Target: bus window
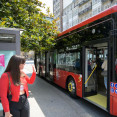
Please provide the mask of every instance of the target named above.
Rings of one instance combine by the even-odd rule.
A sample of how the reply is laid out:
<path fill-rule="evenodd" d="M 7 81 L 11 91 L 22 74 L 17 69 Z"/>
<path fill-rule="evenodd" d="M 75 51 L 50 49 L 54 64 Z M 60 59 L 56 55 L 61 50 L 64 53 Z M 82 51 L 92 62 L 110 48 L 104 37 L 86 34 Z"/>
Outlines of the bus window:
<path fill-rule="evenodd" d="M 66 61 L 65 53 L 58 53 L 57 56 L 56 67 L 61 69 L 65 69 Z"/>
<path fill-rule="evenodd" d="M 81 71 L 81 61 L 80 56 L 81 58 L 80 53 L 81 52 L 68 52 L 70 53 L 66 53 L 66 70 L 72 72 L 76 73 L 80 73 Z"/>
<path fill-rule="evenodd" d="M 81 73 L 81 61 L 80 56 L 81 58 L 80 52 L 69 52 L 65 53 L 58 53 L 57 55 L 56 68 L 62 69 L 63 71 L 63 69 L 67 71 L 77 73 Z"/>
<path fill-rule="evenodd" d="M 41 63 L 44 64 L 45 64 L 45 53 L 41 53 Z"/>

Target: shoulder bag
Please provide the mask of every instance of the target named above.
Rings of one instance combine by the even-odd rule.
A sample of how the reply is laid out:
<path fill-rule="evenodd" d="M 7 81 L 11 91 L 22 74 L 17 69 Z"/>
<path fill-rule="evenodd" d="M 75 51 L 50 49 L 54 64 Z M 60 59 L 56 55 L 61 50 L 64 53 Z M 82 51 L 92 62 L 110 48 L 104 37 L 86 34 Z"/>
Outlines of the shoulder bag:
<path fill-rule="evenodd" d="M 102 76 L 106 77 L 107 75 L 107 71 L 102 71 L 101 74 Z"/>

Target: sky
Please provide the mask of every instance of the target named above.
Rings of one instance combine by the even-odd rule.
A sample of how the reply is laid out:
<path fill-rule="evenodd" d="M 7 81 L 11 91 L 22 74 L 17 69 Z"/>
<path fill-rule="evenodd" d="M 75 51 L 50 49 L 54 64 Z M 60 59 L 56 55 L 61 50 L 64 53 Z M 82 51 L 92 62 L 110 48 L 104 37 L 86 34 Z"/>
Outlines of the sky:
<path fill-rule="evenodd" d="M 46 8 L 49 7 L 50 7 L 50 12 L 53 13 L 53 0 L 38 0 L 41 1 L 41 2 L 46 4 Z M 43 12 L 46 13 L 46 9 L 42 9 Z"/>

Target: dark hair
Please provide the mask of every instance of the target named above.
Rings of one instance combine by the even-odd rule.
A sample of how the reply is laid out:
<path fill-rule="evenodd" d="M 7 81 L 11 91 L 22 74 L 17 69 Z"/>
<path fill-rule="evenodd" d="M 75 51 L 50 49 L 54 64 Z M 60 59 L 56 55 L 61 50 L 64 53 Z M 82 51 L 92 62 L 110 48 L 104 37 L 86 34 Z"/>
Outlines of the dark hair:
<path fill-rule="evenodd" d="M 20 71 L 19 66 L 20 64 L 24 64 L 25 62 L 25 58 L 21 56 L 15 55 L 13 55 L 10 59 L 6 69 L 5 72 L 10 72 L 12 79 L 14 84 L 20 84 Z"/>

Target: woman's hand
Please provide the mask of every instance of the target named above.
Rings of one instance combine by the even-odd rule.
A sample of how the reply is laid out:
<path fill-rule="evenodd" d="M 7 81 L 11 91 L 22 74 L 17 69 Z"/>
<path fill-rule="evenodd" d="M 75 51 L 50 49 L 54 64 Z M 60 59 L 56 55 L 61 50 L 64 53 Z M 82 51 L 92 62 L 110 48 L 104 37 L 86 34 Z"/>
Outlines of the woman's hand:
<path fill-rule="evenodd" d="M 10 113 L 11 112 L 5 112 L 5 117 L 13 117 L 12 113 L 11 115 Z"/>

